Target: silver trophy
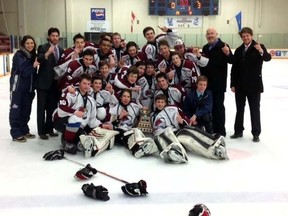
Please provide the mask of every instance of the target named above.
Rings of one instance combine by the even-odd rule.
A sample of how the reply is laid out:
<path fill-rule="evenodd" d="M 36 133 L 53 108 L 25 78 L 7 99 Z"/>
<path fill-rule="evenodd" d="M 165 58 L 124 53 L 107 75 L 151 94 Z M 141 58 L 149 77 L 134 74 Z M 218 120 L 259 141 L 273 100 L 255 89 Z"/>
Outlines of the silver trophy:
<path fill-rule="evenodd" d="M 143 107 L 140 111 L 141 114 L 139 122 L 137 127 L 145 134 L 146 133 L 150 133 L 148 134 L 152 133 L 152 128 L 150 120 L 150 116 L 151 110 L 147 107 Z"/>

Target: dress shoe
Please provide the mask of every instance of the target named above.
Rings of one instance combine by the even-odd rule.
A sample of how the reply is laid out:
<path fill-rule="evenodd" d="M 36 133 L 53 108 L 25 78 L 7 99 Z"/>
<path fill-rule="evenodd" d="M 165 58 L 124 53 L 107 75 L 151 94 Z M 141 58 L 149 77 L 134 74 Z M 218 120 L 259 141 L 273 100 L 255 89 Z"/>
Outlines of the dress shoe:
<path fill-rule="evenodd" d="M 43 135 L 39 135 L 40 139 L 47 140 L 50 138 L 45 134 L 41 134 Z"/>
<path fill-rule="evenodd" d="M 243 133 L 235 133 L 229 137 L 232 139 L 236 139 L 242 137 L 243 137 Z"/>
<path fill-rule="evenodd" d="M 58 134 L 53 132 L 50 132 L 49 135 L 51 137 L 58 137 Z"/>
<path fill-rule="evenodd" d="M 260 141 L 259 136 L 253 136 L 253 142 L 259 142 Z"/>
<path fill-rule="evenodd" d="M 27 141 L 25 137 L 24 136 L 20 136 L 22 137 L 14 138 L 13 141 L 23 143 Z"/>
<path fill-rule="evenodd" d="M 34 134 L 29 133 L 24 136 L 26 139 L 32 139 L 36 137 Z"/>
<path fill-rule="evenodd" d="M 217 139 L 221 136 L 225 137 L 227 136 L 219 133 L 214 133 L 213 135 L 215 139 Z"/>

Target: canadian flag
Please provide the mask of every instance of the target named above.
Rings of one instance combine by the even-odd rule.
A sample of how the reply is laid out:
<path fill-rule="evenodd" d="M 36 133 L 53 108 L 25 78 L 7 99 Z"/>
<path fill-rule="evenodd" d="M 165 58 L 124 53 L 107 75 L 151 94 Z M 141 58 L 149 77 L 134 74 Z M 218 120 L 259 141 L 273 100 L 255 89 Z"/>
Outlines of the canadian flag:
<path fill-rule="evenodd" d="M 134 15 L 133 11 L 131 11 L 131 33 L 133 33 L 133 25 L 136 18 L 135 13 Z"/>

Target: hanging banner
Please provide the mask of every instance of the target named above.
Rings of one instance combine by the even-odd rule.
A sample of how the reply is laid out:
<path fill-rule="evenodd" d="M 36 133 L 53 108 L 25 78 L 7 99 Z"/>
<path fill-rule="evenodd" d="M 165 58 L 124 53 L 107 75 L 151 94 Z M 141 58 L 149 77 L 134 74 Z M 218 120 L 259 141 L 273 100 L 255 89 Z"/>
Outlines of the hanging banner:
<path fill-rule="evenodd" d="M 242 12 L 241 11 L 235 16 L 238 28 L 238 32 L 240 32 L 242 28 Z"/>
<path fill-rule="evenodd" d="M 108 21 L 87 21 L 87 31 L 90 32 L 111 32 L 110 26 L 110 22 Z"/>
<path fill-rule="evenodd" d="M 164 25 L 165 26 L 169 28 L 201 28 L 203 24 L 203 20 L 202 16 L 191 16 L 187 17 L 169 17 L 165 18 Z"/>

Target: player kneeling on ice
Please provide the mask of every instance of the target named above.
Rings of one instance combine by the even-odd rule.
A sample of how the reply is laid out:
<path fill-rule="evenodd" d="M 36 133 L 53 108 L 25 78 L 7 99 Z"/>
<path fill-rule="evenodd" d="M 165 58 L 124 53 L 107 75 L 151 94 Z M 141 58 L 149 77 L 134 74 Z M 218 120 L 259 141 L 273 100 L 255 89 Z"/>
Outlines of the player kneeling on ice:
<path fill-rule="evenodd" d="M 68 90 L 61 94 L 61 98 L 59 102 L 59 106 L 54 112 L 53 117 L 55 129 L 63 133 L 62 137 L 62 141 L 64 151 L 75 155 L 79 151 L 85 151 L 85 155 L 89 155 L 91 151 L 90 145 L 84 146 L 81 143 L 79 137 L 81 135 L 89 133 L 91 129 L 101 125 L 101 127 L 109 129 L 109 128 L 113 128 L 108 124 L 102 124 L 96 117 L 96 105 L 95 101 L 92 97 L 88 95 L 91 83 L 91 76 L 87 74 L 82 74 L 80 77 L 79 88 L 77 88 L 75 92 L 69 92 Z"/>
<path fill-rule="evenodd" d="M 188 119 L 184 115 L 183 113 L 178 107 L 174 106 L 167 105 L 167 98 L 164 94 L 160 94 L 155 97 L 155 105 L 156 109 L 151 116 L 151 123 L 153 130 L 154 139 L 160 153 L 160 155 L 165 161 L 175 163 L 184 163 L 188 161 L 186 151 L 177 139 L 174 133 L 182 127 L 187 124 Z"/>

